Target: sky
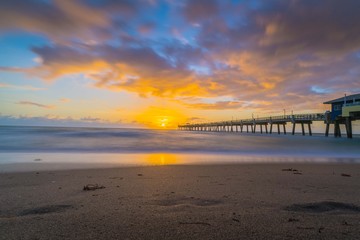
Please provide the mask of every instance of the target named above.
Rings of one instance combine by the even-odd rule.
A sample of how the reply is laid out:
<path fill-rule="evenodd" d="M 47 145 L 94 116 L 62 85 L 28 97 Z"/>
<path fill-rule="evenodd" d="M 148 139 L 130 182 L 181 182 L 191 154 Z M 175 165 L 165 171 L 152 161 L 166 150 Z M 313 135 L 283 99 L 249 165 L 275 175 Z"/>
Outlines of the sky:
<path fill-rule="evenodd" d="M 188 0 L 1 0 L 0 5 L 0 124 L 13 125 L 37 125 L 175 128 L 178 124 L 258 117 L 297 113 L 324 112 L 330 106 L 322 105 L 324 101 L 360 92 L 360 0 Z"/>

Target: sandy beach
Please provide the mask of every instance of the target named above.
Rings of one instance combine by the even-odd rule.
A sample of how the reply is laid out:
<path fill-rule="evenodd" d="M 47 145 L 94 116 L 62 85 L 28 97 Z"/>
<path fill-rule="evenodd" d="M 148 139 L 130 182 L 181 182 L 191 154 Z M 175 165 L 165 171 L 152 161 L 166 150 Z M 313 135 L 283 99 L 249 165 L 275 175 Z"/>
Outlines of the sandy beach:
<path fill-rule="evenodd" d="M 0 174 L 0 239 L 358 239 L 360 232 L 360 165 L 350 164 L 303 164 L 283 163 L 279 164 L 190 165 L 142 167 L 29 172 Z M 83 187 L 88 184 L 97 184 L 106 188 L 84 192 Z"/>

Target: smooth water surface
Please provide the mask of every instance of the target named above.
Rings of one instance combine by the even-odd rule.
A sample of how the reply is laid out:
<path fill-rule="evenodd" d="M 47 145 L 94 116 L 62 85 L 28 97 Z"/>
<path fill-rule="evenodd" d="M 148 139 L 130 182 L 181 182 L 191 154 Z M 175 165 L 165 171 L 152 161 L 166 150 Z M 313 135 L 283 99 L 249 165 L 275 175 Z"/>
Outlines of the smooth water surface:
<path fill-rule="evenodd" d="M 360 162 L 360 138 L 353 139 L 326 137 L 321 135 L 315 136 L 239 133 L 211 132 L 191 132 L 172 130 L 120 129 L 98 128 L 27 127 L 15 127 L 1 126 L 0 131 L 0 164 L 27 162 L 92 163 L 105 163 L 131 165 L 178 164 L 235 162 L 262 162 L 293 161 L 318 161 L 322 162 L 331 161 L 343 161 Z"/>

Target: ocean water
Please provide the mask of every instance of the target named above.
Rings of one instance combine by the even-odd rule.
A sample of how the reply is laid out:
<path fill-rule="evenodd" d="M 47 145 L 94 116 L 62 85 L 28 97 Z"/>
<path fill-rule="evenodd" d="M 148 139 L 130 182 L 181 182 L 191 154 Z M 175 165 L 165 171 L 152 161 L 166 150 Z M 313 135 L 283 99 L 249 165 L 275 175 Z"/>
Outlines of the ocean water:
<path fill-rule="evenodd" d="M 239 133 L 211 132 L 193 132 L 170 130 L 126 129 L 94 128 L 41 127 L 20 127 L 0 126 L 0 170 L 8 164 L 21 163 L 33 163 L 38 165 L 47 163 L 70 164 L 97 164 L 126 165 L 141 165 L 209 163 L 248 162 L 288 162 L 292 161 L 309 162 L 360 162 L 360 138 L 356 137 L 354 139 L 325 137 L 321 134 L 315 136 Z"/>

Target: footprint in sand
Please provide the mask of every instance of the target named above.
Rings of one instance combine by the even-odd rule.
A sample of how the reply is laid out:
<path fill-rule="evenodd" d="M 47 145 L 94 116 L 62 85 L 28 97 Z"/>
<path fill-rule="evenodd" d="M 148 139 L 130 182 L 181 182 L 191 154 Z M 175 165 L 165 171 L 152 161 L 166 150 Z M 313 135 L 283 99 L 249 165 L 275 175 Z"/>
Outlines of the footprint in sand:
<path fill-rule="evenodd" d="M 45 206 L 36 208 L 32 208 L 24 210 L 17 214 L 18 216 L 37 215 L 52 213 L 64 212 L 65 211 L 73 207 L 72 205 L 47 205 L 49 206 Z"/>

